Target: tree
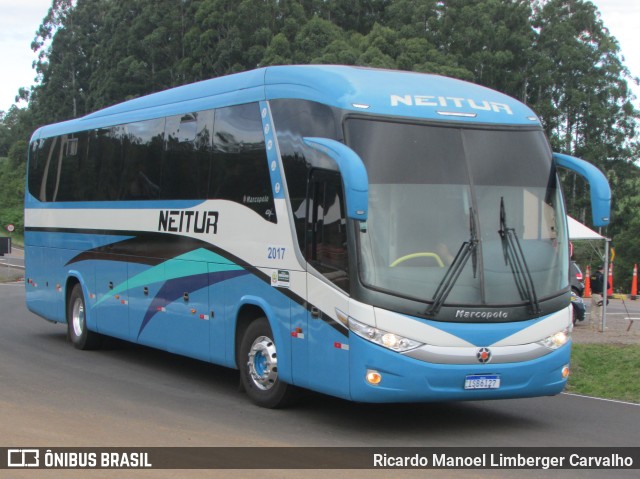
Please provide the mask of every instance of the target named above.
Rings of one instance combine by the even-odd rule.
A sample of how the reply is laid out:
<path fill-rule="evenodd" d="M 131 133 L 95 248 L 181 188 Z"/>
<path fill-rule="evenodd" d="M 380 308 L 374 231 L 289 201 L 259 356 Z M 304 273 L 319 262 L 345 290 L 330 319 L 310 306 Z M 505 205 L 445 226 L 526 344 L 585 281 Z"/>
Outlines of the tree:
<path fill-rule="evenodd" d="M 602 23 L 595 7 L 591 2 L 579 0 L 550 0 L 537 6 L 533 24 L 540 30 L 535 47 L 537 61 L 534 68 L 535 80 L 530 84 L 529 99 L 540 115 L 554 149 L 587 159 L 607 173 L 612 183 L 619 183 L 616 177 L 629 175 L 628 163 L 634 159 L 633 153 L 637 112 L 631 104 L 632 97 L 626 81 L 628 74 L 619 57 L 619 48 Z M 586 187 L 582 181 L 570 175 L 568 179 L 567 198 L 570 213 L 583 221 L 589 216 Z M 616 232 L 620 218 L 615 217 L 609 232 Z"/>
<path fill-rule="evenodd" d="M 30 110 L 25 108 L 20 108 L 13 104 L 8 112 L 0 112 L 0 157 L 9 156 L 9 152 L 13 144 L 21 140 L 27 142 L 34 128 L 33 117 Z"/>
<path fill-rule="evenodd" d="M 535 46 L 536 53 L 535 82 L 530 90 L 529 98 L 542 118 L 553 145 L 568 153 L 582 155 L 602 168 L 605 161 L 612 158 L 629 159 L 629 145 L 622 138 L 635 138 L 635 120 L 638 115 L 631 103 L 631 93 L 625 80 L 629 75 L 619 59 L 619 48 L 602 23 L 593 4 L 580 0 L 550 0 L 537 10 L 533 23 L 540 31 Z"/>
<path fill-rule="evenodd" d="M 195 80 L 193 73 L 190 69 L 188 47 L 186 37 L 193 21 L 194 11 L 200 2 L 196 1 L 164 0 L 140 0 L 129 2 L 102 2 L 98 0 L 102 25 L 95 38 L 92 60 L 95 66 L 90 79 L 92 109 L 104 107 L 127 99 L 162 90 Z M 78 9 L 84 8 L 85 2 L 78 1 Z"/>
<path fill-rule="evenodd" d="M 636 136 L 636 126 L 639 115 L 632 103 L 633 98 L 627 83 L 631 76 L 620 60 L 619 45 L 604 26 L 594 5 L 590 1 L 576 0 L 550 0 L 537 4 L 532 24 L 540 31 L 534 46 L 535 55 L 534 74 L 528 90 L 528 99 L 540 116 L 554 149 L 586 159 L 605 172 L 612 187 L 613 195 L 612 221 L 605 233 L 612 238 L 617 247 L 616 264 L 630 263 L 630 255 L 635 254 L 629 239 L 640 235 L 640 226 L 636 220 L 638 200 L 638 168 L 633 162 L 637 159 L 638 147 Z M 569 214 L 584 222 L 589 219 L 590 213 L 587 185 L 575 175 L 566 175 L 564 183 Z"/>
<path fill-rule="evenodd" d="M 83 36 L 76 25 L 73 13 L 74 9 L 72 0 L 53 0 L 52 5 L 42 23 L 31 46 L 32 50 L 38 53 L 38 59 L 35 63 L 35 68 L 41 84 L 33 89 L 30 96 L 30 101 L 40 110 L 43 117 L 59 120 L 78 116 L 79 109 L 84 114 L 85 108 L 81 104 L 85 99 L 83 94 L 87 85 L 82 81 L 86 77 L 81 70 L 86 66 L 82 60 L 82 49 L 85 41 Z"/>
<path fill-rule="evenodd" d="M 341 28 L 328 20 L 325 20 L 315 15 L 303 26 L 297 34 L 293 46 L 293 61 L 300 64 L 313 63 L 315 59 L 322 55 L 323 51 L 336 40 L 344 39 L 344 33 Z"/>
<path fill-rule="evenodd" d="M 274 36 L 265 50 L 265 53 L 260 66 L 279 65 L 284 65 L 292 63 L 292 55 L 291 44 L 286 35 L 281 32 Z"/>
<path fill-rule="evenodd" d="M 385 7 L 393 2 L 389 0 L 324 0 L 313 2 L 302 2 L 305 3 L 310 3 L 311 11 L 308 12 L 309 17 L 316 15 L 333 23 L 346 32 L 356 32 L 365 35 L 373 28 L 376 23 L 381 23 L 384 15 Z"/>
<path fill-rule="evenodd" d="M 519 98 L 524 99 L 531 64 L 530 47 L 534 40 L 535 33 L 531 26 L 530 20 L 532 12 L 529 0 L 450 0 L 446 2 L 439 2 L 432 7 L 435 11 L 435 17 L 428 21 L 425 30 L 426 37 L 439 48 L 443 54 L 453 56 L 459 65 L 472 73 L 472 81 Z"/>
<path fill-rule="evenodd" d="M 10 150 L 8 159 L 0 159 L 0 225 L 14 224 L 17 234 L 22 234 L 24 228 L 23 213 L 24 192 L 25 184 L 25 171 L 24 167 L 27 147 L 27 143 L 24 139 L 13 144 Z"/>

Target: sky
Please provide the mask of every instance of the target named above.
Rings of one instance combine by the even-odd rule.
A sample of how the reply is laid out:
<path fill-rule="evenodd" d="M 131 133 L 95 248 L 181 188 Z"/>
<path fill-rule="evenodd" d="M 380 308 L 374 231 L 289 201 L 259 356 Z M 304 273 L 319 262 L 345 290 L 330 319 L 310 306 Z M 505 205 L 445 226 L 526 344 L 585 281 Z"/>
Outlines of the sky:
<path fill-rule="evenodd" d="M 0 72 L 0 110 L 7 111 L 13 103 L 20 87 L 29 87 L 34 83 L 35 71 L 31 68 L 36 56 L 30 48 L 36 31 L 46 14 L 52 2 L 51 0 L 0 0 L 0 64 L 4 66 Z M 624 63 L 634 77 L 640 77 L 640 49 L 637 44 L 640 39 L 640 0 L 592 0 L 600 11 L 604 24 L 619 42 Z M 634 90 L 637 98 L 634 103 L 640 110 L 640 87 L 635 86 Z"/>

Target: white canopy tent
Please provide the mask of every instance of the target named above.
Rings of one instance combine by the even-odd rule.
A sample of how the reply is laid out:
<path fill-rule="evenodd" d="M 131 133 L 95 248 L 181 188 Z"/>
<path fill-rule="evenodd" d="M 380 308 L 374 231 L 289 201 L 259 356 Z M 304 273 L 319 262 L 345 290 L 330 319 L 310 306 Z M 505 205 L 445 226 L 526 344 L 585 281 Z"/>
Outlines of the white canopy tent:
<path fill-rule="evenodd" d="M 569 216 L 567 216 L 569 235 L 570 240 L 605 240 L 606 238 Z"/>
<path fill-rule="evenodd" d="M 603 236 L 596 232 L 569 216 L 567 216 L 567 220 L 570 240 L 595 240 L 604 241 L 604 248 L 603 263 L 605 274 L 608 275 L 609 247 L 610 239 Z M 601 324 L 601 330 L 605 332 L 606 322 L 607 290 L 606 286 L 603 290 L 603 302 Z"/>

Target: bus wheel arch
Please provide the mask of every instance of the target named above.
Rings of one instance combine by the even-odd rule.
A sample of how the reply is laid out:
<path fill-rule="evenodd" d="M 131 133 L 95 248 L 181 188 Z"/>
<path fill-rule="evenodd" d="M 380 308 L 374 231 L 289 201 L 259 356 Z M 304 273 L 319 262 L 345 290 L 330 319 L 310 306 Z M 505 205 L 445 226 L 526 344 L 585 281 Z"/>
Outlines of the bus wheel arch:
<path fill-rule="evenodd" d="M 241 367 L 241 363 L 239 353 L 241 342 L 249 325 L 254 321 L 267 316 L 261 307 L 254 304 L 243 304 L 238 311 L 235 329 L 235 340 L 234 344 L 235 358 L 235 364 L 238 369 Z"/>
<path fill-rule="evenodd" d="M 267 408 L 278 408 L 285 407 L 292 403 L 296 395 L 295 387 L 282 381 L 281 377 L 278 371 L 278 352 L 271 324 L 261 307 L 254 305 L 245 305 L 239 310 L 236 328 L 236 364 L 240 372 L 240 381 L 242 387 L 251 400 L 257 405 Z"/>
<path fill-rule="evenodd" d="M 66 300 L 65 305 L 66 309 L 65 314 L 67 322 L 67 337 L 76 349 L 85 350 L 90 350 L 97 349 L 101 346 L 103 337 L 100 334 L 90 330 L 87 326 L 86 300 L 83 288 L 78 278 L 72 276 L 67 280 L 66 289 Z"/>

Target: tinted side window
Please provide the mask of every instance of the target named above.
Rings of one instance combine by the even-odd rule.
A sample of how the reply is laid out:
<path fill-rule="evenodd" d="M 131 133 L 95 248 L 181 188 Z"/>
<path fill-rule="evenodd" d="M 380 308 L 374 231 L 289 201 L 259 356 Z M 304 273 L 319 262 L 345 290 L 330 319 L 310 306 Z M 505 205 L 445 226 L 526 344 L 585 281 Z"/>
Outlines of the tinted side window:
<path fill-rule="evenodd" d="M 32 195 L 42 201 L 100 201 L 213 198 L 230 200 L 247 206 L 269 221 L 276 222 L 275 211 L 259 107 L 256 103 L 126 124 L 40 140 L 31 144 L 28 186 Z"/>
<path fill-rule="evenodd" d="M 53 182 L 54 174 L 49 175 L 49 169 L 56 170 L 50 165 L 55 164 L 59 155 L 60 143 L 60 139 L 56 137 L 52 138 L 41 139 L 31 145 L 28 176 L 28 187 L 31 194 L 40 201 L 49 201 L 53 193 Z M 51 183 L 48 181 L 51 177 Z"/>
<path fill-rule="evenodd" d="M 262 129 L 262 123 L 258 104 L 248 104 L 218 109 L 215 114 L 214 137 L 214 163 L 209 193 L 211 198 L 230 200 L 247 206 L 269 221 L 276 222 L 274 203 Z"/>
<path fill-rule="evenodd" d="M 97 183 L 96 171 L 90 167 L 87 161 L 88 156 L 89 132 L 81 132 L 76 134 L 63 135 L 62 150 L 62 156 L 56 180 L 56 186 L 53 193 L 53 201 L 81 201 L 85 199 L 91 199 Z"/>
<path fill-rule="evenodd" d="M 124 157 L 124 181 L 121 187 L 120 199 L 135 200 L 143 200 L 158 199 L 160 195 L 161 162 L 163 150 L 165 118 L 143 121 L 124 125 L 122 133 L 122 142 Z"/>
<path fill-rule="evenodd" d="M 98 201 L 117 201 L 120 188 L 120 182 L 124 165 L 123 162 L 122 152 L 121 127 L 112 127 L 110 128 L 104 128 L 93 131 L 89 142 L 88 163 L 92 165 L 97 174 L 98 181 L 94 192 L 88 199 Z"/>
<path fill-rule="evenodd" d="M 214 110 L 205 111 L 167 117 L 165 129 L 166 147 L 162 170 L 162 198 L 167 199 L 203 199 L 207 197 L 212 158 L 212 140 L 213 132 Z"/>

